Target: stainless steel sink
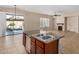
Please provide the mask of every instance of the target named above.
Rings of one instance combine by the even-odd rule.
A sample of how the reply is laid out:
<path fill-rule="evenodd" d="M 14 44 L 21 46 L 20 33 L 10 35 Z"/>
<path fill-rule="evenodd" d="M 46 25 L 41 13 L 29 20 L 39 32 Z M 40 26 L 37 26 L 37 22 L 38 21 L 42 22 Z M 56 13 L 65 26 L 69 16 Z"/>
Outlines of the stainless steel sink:
<path fill-rule="evenodd" d="M 41 38 L 45 40 L 46 38 L 46 40 L 51 38 L 53 37 L 47 35 L 45 36 L 44 36 Z"/>
<path fill-rule="evenodd" d="M 48 35 L 47 33 L 47 35 L 41 34 L 37 34 L 36 36 L 44 40 L 47 40 L 53 37 L 52 35 Z"/>

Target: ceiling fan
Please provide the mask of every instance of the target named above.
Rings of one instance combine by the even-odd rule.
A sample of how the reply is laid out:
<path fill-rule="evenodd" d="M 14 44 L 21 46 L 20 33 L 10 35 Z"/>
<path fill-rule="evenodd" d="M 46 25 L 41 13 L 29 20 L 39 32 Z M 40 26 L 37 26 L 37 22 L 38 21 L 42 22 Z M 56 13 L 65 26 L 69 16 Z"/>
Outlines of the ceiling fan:
<path fill-rule="evenodd" d="M 53 16 L 61 16 L 61 14 L 57 12 L 56 13 L 55 11 Z"/>

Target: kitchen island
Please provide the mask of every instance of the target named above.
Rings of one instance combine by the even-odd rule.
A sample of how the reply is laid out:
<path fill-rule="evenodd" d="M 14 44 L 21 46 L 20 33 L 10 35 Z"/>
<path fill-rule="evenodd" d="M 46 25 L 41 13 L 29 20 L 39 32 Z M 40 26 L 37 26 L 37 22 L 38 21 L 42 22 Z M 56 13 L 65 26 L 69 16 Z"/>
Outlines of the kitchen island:
<path fill-rule="evenodd" d="M 29 36 L 30 37 L 30 52 L 31 54 L 58 54 L 58 48 L 59 48 L 59 39 L 61 39 L 64 35 L 63 35 L 63 32 L 58 32 L 58 31 L 48 31 L 47 36 L 45 36 L 44 35 L 40 33 L 40 31 L 36 31 L 36 33 L 34 31 L 33 32 L 31 32 L 31 35 Z M 28 34 L 27 32 L 26 34 Z M 27 39 L 26 40 L 27 41 Z M 29 46 L 27 45 L 27 46 Z M 30 32 L 29 32 L 30 33 Z"/>

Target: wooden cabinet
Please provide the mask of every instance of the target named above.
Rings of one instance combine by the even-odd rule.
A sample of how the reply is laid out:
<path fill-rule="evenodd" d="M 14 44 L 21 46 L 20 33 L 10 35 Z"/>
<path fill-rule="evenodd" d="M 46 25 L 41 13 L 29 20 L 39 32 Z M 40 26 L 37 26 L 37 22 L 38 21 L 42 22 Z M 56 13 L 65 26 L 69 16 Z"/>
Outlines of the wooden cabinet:
<path fill-rule="evenodd" d="M 26 46 L 26 35 L 27 34 L 23 33 L 23 44 L 25 48 Z"/>
<path fill-rule="evenodd" d="M 44 43 L 39 41 L 40 40 L 36 40 L 36 45 L 42 48 L 44 48 Z"/>
<path fill-rule="evenodd" d="M 31 53 L 34 54 L 57 54 L 58 52 L 58 40 L 54 40 L 54 41 L 47 44 L 42 42 L 35 38 L 31 37 Z"/>
<path fill-rule="evenodd" d="M 43 54 L 44 53 L 44 49 L 38 46 L 36 46 L 36 54 Z"/>
<path fill-rule="evenodd" d="M 53 54 L 51 53 L 56 54 L 58 53 L 58 40 L 56 40 L 48 44 L 45 44 L 45 53 L 48 54 Z"/>
<path fill-rule="evenodd" d="M 44 43 L 43 43 L 38 40 L 36 40 L 36 54 L 43 54 L 44 52 Z"/>
<path fill-rule="evenodd" d="M 36 45 L 35 47 L 36 43 L 35 42 L 35 38 L 31 37 L 32 41 L 31 39 L 31 54 L 35 54 L 36 53 L 35 49 L 36 51 Z"/>
<path fill-rule="evenodd" d="M 31 54 L 35 54 L 35 45 L 31 45 Z"/>

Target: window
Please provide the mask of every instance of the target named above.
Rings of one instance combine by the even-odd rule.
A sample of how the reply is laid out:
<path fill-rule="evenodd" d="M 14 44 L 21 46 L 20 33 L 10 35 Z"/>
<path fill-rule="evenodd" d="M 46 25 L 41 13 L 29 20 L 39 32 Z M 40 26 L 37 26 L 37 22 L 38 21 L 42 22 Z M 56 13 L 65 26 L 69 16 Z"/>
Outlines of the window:
<path fill-rule="evenodd" d="M 21 15 L 16 15 L 16 19 L 15 20 L 15 15 L 13 14 L 7 14 L 6 16 L 6 20 L 7 30 L 23 30 L 24 17 Z"/>
<path fill-rule="evenodd" d="M 40 27 L 42 28 L 49 27 L 49 18 L 40 18 Z"/>

